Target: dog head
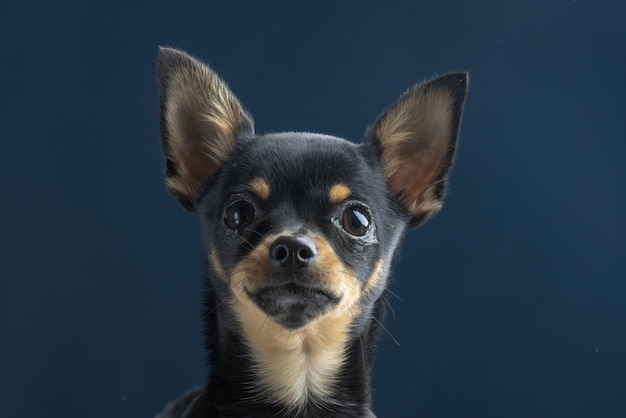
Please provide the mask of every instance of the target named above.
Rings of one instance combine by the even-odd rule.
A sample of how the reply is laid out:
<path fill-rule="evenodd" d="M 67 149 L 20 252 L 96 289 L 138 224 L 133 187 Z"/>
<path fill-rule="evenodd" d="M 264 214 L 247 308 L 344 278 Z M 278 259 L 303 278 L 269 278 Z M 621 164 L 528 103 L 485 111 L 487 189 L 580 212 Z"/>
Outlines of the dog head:
<path fill-rule="evenodd" d="M 160 119 L 168 189 L 185 208 L 198 213 L 202 222 L 213 284 L 221 299 L 230 302 L 240 323 L 252 328 L 268 318 L 279 328 L 291 330 L 314 326 L 325 321 L 353 327 L 383 291 L 394 252 L 404 231 L 427 220 L 441 208 L 448 172 L 452 163 L 467 86 L 467 74 L 459 73 L 446 75 L 415 86 L 407 91 L 371 125 L 360 144 L 327 135 L 294 132 L 260 135 L 254 132 L 253 121 L 227 86 L 206 64 L 179 51 L 163 48 L 159 55 Z"/>

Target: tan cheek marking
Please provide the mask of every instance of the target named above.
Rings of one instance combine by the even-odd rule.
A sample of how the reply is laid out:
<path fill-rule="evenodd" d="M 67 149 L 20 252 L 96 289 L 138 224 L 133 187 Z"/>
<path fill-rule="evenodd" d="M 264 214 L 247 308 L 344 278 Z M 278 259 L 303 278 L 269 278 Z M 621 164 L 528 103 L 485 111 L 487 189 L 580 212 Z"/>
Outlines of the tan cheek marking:
<path fill-rule="evenodd" d="M 249 190 L 260 198 L 265 200 L 269 197 L 270 193 L 270 187 L 268 183 L 261 177 L 257 177 L 250 182 L 248 186 Z"/>
<path fill-rule="evenodd" d="M 361 311 L 359 304 L 361 286 L 348 267 L 340 260 L 326 241 L 318 237 L 312 237 L 318 248 L 318 269 L 312 273 L 323 285 L 336 295 L 341 295 L 342 299 L 336 308 L 297 330 L 288 330 L 273 321 L 250 300 L 245 293 L 245 289 L 251 290 L 262 284 L 270 275 L 267 257 L 270 245 L 277 236 L 270 236 L 265 239 L 243 260 L 234 269 L 231 282 L 231 289 L 234 296 L 231 303 L 241 325 L 245 341 L 250 349 L 258 382 L 256 388 L 260 395 L 268 396 L 286 407 L 289 411 L 298 411 L 312 395 L 319 399 L 327 399 L 333 396 L 332 389 L 337 373 L 345 359 L 345 351 L 353 320 Z"/>
<path fill-rule="evenodd" d="M 382 275 L 383 269 L 383 261 L 381 258 L 376 264 L 371 274 L 368 278 L 365 285 L 364 293 L 368 293 L 375 289 Z"/>
<path fill-rule="evenodd" d="M 329 199 L 331 203 L 339 203 L 347 199 L 352 193 L 351 189 L 346 185 L 342 183 L 337 183 L 330 188 L 329 193 Z"/>
<path fill-rule="evenodd" d="M 214 270 L 220 279 L 225 280 L 227 279 L 227 277 L 223 267 L 219 259 L 216 251 L 214 247 L 212 247 L 210 251 L 209 259 Z"/>
<path fill-rule="evenodd" d="M 332 291 L 335 295 L 342 296 L 342 301 L 336 309 L 339 309 L 342 304 L 346 303 L 351 305 L 360 298 L 360 283 L 350 268 L 343 263 L 335 253 L 331 245 L 324 239 L 317 237 L 312 237 L 318 249 L 318 258 L 316 272 L 320 278 L 325 287 Z"/>

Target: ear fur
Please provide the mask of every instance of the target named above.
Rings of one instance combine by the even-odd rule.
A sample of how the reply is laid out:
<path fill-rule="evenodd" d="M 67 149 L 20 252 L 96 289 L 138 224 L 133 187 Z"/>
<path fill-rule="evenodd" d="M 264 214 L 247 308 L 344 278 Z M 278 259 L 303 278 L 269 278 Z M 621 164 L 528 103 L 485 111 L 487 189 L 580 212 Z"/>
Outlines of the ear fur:
<path fill-rule="evenodd" d="M 446 183 L 446 177 L 453 161 L 468 84 L 468 73 L 453 73 L 436 78 L 414 86 L 402 95 L 394 105 L 387 109 L 369 129 L 365 139 L 366 144 L 375 143 L 382 169 L 392 193 L 398 197 L 404 209 L 411 218 L 410 226 L 417 226 L 436 214 L 441 209 Z"/>
<path fill-rule="evenodd" d="M 203 185 L 216 173 L 227 158 L 234 145 L 237 134 L 253 134 L 253 122 L 228 87 L 209 66 L 179 50 L 160 47 L 158 57 L 158 68 L 160 127 L 163 151 L 166 158 L 166 187 L 187 210 L 194 210 L 195 200 Z"/>

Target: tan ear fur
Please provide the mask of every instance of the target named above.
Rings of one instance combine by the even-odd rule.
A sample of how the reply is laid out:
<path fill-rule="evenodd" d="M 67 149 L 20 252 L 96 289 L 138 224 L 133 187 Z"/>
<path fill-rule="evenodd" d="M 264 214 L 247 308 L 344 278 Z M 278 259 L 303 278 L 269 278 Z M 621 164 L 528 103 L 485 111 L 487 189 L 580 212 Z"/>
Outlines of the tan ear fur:
<path fill-rule="evenodd" d="M 390 108 L 377 121 L 372 130 L 380 149 L 381 166 L 392 192 L 399 196 L 407 213 L 414 219 L 426 219 L 434 215 L 441 208 L 445 183 L 445 176 L 453 159 L 467 83 L 467 74 L 450 74 L 416 86 L 408 91 Z"/>
<path fill-rule="evenodd" d="M 252 121 L 228 87 L 210 67 L 198 60 L 180 51 L 162 47 L 159 52 L 158 72 L 159 83 L 161 132 L 164 152 L 167 159 L 166 184 L 171 193 L 188 209 L 192 209 L 197 195 L 201 187 L 221 166 L 228 157 L 235 142 L 237 133 L 246 130 L 252 133 Z"/>

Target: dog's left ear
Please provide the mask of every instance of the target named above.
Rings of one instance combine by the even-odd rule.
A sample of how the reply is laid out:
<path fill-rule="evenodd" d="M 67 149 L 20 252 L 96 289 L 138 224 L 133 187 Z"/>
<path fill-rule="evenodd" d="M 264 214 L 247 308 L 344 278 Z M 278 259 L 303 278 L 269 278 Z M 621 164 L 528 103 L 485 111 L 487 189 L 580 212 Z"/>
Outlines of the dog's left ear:
<path fill-rule="evenodd" d="M 398 197 L 404 210 L 411 217 L 410 226 L 417 226 L 436 214 L 441 209 L 446 183 L 446 178 L 453 161 L 468 84 L 468 73 L 455 73 L 442 76 L 415 86 L 402 95 L 397 102 L 385 111 L 369 129 L 363 145 L 368 146 L 374 145 L 379 156 L 382 169 L 392 193 Z"/>
<path fill-rule="evenodd" d="M 199 60 L 181 51 L 169 48 L 160 48 L 158 58 L 158 70 L 161 136 L 163 149 L 166 159 L 166 182 L 168 189 L 187 210 L 195 210 L 196 200 L 204 184 L 210 181 L 230 155 L 238 135 L 253 135 L 253 122 L 229 88 L 210 67 Z"/>

